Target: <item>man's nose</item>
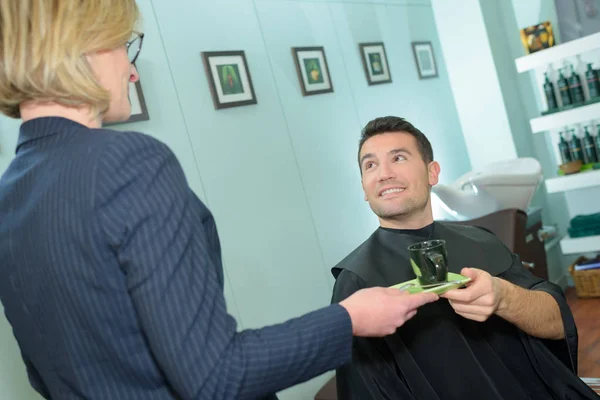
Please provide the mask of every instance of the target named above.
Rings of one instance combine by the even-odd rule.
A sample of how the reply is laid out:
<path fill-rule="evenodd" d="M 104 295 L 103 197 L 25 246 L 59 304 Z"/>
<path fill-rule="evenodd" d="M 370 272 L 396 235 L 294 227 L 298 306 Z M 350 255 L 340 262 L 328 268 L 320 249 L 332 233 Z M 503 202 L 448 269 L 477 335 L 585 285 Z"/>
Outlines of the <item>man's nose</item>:
<path fill-rule="evenodd" d="M 380 166 L 379 171 L 379 181 L 384 181 L 388 180 L 393 179 L 395 178 L 395 174 L 393 170 L 390 165 L 386 163 L 382 163 Z"/>

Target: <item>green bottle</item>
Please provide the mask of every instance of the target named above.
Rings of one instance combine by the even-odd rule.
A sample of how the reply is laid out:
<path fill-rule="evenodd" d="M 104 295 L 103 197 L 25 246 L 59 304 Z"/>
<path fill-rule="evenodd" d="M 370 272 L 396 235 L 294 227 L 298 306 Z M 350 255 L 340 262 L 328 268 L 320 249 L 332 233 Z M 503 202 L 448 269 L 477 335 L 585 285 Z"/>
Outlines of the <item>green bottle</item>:
<path fill-rule="evenodd" d="M 574 129 L 568 132 L 572 133 L 572 138 L 569 142 L 569 147 L 571 155 L 572 160 L 575 161 L 579 160 L 583 162 L 584 162 L 584 156 L 583 154 L 581 140 L 576 136 L 575 131 Z"/>
<path fill-rule="evenodd" d="M 550 81 L 547 73 L 544 73 L 545 79 L 544 85 L 543 85 L 546 98 L 548 107 L 548 110 L 553 110 L 558 108 L 558 107 L 555 95 L 554 86 L 551 81 Z"/>
<path fill-rule="evenodd" d="M 596 97 L 600 96 L 600 81 L 598 75 L 598 71 L 593 69 L 591 63 L 587 63 L 588 68 L 586 72 L 586 79 L 590 95 L 590 99 L 596 98 Z"/>
<path fill-rule="evenodd" d="M 559 146 L 559 150 L 561 158 L 562 164 L 564 164 L 572 161 L 570 153 L 568 144 L 564 138 L 563 136 L 563 132 L 558 133 L 560 137 Z"/>
<path fill-rule="evenodd" d="M 578 104 L 583 103 L 585 99 L 580 77 L 574 69 L 573 65 L 570 65 L 571 69 L 571 75 L 569 79 L 569 89 L 571 93 L 573 104 Z"/>
<path fill-rule="evenodd" d="M 588 163 L 594 163 L 598 162 L 598 157 L 593 139 L 589 132 L 587 127 L 585 127 L 585 134 L 583 140 L 584 153 Z"/>
<path fill-rule="evenodd" d="M 569 90 L 569 83 L 563 74 L 562 69 L 559 69 L 559 71 L 558 86 L 562 102 L 563 107 L 566 107 L 572 105 L 573 101 L 572 100 L 571 94 Z"/>

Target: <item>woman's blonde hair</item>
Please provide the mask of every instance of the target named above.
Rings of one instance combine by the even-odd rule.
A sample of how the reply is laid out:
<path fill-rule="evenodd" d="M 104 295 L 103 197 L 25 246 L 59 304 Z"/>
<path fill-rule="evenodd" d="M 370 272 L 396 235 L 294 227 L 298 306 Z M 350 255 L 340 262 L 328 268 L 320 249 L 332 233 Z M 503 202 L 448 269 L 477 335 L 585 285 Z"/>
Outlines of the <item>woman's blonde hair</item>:
<path fill-rule="evenodd" d="M 69 106 L 90 106 L 98 114 L 105 112 L 109 107 L 110 94 L 98 83 L 84 54 L 97 51 L 113 49 L 128 42 L 138 20 L 139 12 L 135 0 L 0 0 L 0 111 L 10 117 L 20 118 L 20 104 L 28 100 L 55 102 Z"/>

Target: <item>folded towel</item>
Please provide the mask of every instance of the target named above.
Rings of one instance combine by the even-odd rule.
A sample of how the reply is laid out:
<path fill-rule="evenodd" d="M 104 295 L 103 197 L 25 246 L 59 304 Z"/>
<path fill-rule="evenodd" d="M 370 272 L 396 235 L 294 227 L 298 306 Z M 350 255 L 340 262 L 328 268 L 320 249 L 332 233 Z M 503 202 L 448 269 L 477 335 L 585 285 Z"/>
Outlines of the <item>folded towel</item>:
<path fill-rule="evenodd" d="M 594 213 L 596 214 L 582 215 L 578 215 L 571 219 L 570 223 L 570 227 L 568 228 L 569 236 L 573 238 L 591 236 L 600 235 L 600 213 Z"/>
<path fill-rule="evenodd" d="M 568 228 L 569 236 L 572 238 L 584 237 L 589 236 L 593 236 L 600 235 L 600 226 L 592 226 L 594 227 L 584 228 L 575 229 L 573 228 Z"/>
<path fill-rule="evenodd" d="M 573 218 L 570 223 L 571 227 L 575 229 L 583 228 L 587 228 L 593 226 L 600 226 L 600 212 L 595 214 L 583 215 L 578 215 Z"/>

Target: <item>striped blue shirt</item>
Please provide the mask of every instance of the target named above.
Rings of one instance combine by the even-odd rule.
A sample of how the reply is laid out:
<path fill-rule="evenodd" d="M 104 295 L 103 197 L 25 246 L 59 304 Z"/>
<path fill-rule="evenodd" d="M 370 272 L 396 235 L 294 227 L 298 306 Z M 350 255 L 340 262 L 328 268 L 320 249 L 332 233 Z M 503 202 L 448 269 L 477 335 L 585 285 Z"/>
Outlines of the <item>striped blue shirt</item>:
<path fill-rule="evenodd" d="M 32 120 L 22 124 L 15 158 L 0 181 L 0 298 L 17 340 L 33 387 L 48 399 L 243 399 L 260 397 L 311 378 L 351 361 L 352 325 L 347 313 L 340 305 L 332 305 L 276 326 L 237 332 L 235 320 L 227 314 L 223 291 L 224 282 L 219 241 L 212 214 L 190 189 L 178 161 L 166 145 L 144 134 L 89 128 L 64 118 L 52 117 Z"/>

